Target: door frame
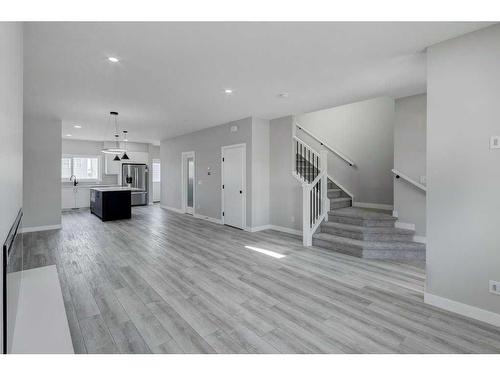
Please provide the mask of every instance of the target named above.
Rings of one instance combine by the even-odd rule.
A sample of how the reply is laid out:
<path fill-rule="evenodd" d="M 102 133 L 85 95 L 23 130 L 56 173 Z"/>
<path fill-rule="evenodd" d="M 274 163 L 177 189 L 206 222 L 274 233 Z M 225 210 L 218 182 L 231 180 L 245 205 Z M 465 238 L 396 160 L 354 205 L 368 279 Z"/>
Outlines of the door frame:
<path fill-rule="evenodd" d="M 151 193 L 152 197 L 151 202 L 155 203 L 160 202 L 161 202 L 161 159 L 159 158 L 152 158 L 151 161 L 151 170 L 150 168 L 151 176 Z M 155 201 L 154 198 L 154 184 L 155 182 L 153 180 L 153 164 L 156 163 L 160 164 L 160 199 L 159 201 Z"/>
<path fill-rule="evenodd" d="M 196 166 L 195 151 L 181 152 L 181 208 L 182 212 L 186 213 L 190 213 L 187 207 L 187 180 L 186 182 L 187 174 L 187 159 L 192 157 L 194 165 L 193 178 L 193 210 L 192 215 L 195 216 L 196 198 Z"/>
<path fill-rule="evenodd" d="M 221 159 L 220 157 L 221 165 L 221 220 L 223 225 L 225 225 L 224 208 L 224 190 L 222 187 L 224 184 L 224 164 L 223 160 L 224 156 L 224 150 L 232 148 L 243 148 L 242 167 L 241 166 L 242 174 L 242 186 L 243 191 L 242 208 L 243 215 L 242 228 L 240 229 L 246 230 L 246 206 L 247 196 L 246 167 L 246 143 L 241 143 L 221 147 Z"/>

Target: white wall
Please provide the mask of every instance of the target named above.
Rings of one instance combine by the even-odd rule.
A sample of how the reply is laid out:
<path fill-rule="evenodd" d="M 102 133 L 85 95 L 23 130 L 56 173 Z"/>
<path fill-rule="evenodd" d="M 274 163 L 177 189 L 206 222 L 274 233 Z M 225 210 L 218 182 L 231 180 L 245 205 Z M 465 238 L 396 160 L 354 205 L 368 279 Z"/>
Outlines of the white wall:
<path fill-rule="evenodd" d="M 23 186 L 24 225 L 29 228 L 51 226 L 57 226 L 61 224 L 61 160 L 62 144 L 61 140 L 62 122 L 58 119 L 33 117 L 24 115 L 24 126 L 23 145 L 24 149 L 23 168 L 24 181 Z"/>
<path fill-rule="evenodd" d="M 115 185 L 119 183 L 117 175 L 109 175 L 105 174 L 104 155 L 102 152 L 104 146 L 104 142 L 92 141 L 84 140 L 66 139 L 62 139 L 62 155 L 83 155 L 100 156 L 101 160 L 100 168 L 102 169 L 102 179 L 101 183 L 104 184 Z M 69 181 L 63 181 L 62 186 L 72 186 L 72 183 Z M 79 184 L 80 186 L 85 185 L 80 182 Z"/>
<path fill-rule="evenodd" d="M 3 168 L 0 178 L 0 245 L 3 245 L 9 230 L 22 206 L 22 192 L 23 178 L 22 174 L 23 152 L 23 35 L 21 23 L 12 23 L 0 22 L 0 158 Z M 3 290 L 3 267 L 0 267 L 0 290 Z M 3 337 L 3 326 L 2 317 L 0 314 L 0 337 Z M 0 351 L 4 350 L 0 342 Z M 0 309 L 3 304 L 0 300 Z"/>
<path fill-rule="evenodd" d="M 500 280 L 500 149 L 489 150 L 490 135 L 500 135 L 500 26 L 496 25 L 428 48 L 427 137 L 427 272 L 426 293 L 495 313 L 497 321 L 500 326 L 500 296 L 488 293 L 488 280 Z M 464 313 L 464 305 L 453 305 Z M 468 309 L 476 314 L 480 311 Z"/>
<path fill-rule="evenodd" d="M 281 118 L 270 120 L 270 221 L 271 225 L 282 227 L 298 231 L 302 231 L 302 188 L 298 181 L 292 175 L 292 132 L 293 116 L 289 116 Z"/>
<path fill-rule="evenodd" d="M 393 205 L 393 179 L 391 171 L 393 162 L 394 99 L 382 97 L 295 116 L 299 124 L 335 149 L 347 156 L 356 164 L 355 168 L 350 167 L 342 160 L 330 153 L 328 160 L 328 174 L 337 182 L 347 190 L 354 195 L 354 202 Z M 298 131 L 297 135 L 308 143 L 314 145 L 304 133 Z"/>
<path fill-rule="evenodd" d="M 426 124 L 427 118 L 426 103 L 426 94 L 396 99 L 395 104 L 394 149 L 394 168 L 416 181 L 420 181 L 420 177 L 426 175 Z M 397 213 L 399 221 L 415 225 L 416 235 L 426 237 L 426 193 L 401 179 L 394 179 L 394 209 Z"/>
<path fill-rule="evenodd" d="M 202 130 L 170 139 L 162 140 L 160 148 L 161 170 L 162 179 L 161 184 L 161 205 L 181 210 L 181 152 L 195 151 L 195 171 L 196 175 L 195 210 L 196 214 L 221 220 L 221 147 L 234 144 L 246 143 L 246 158 L 247 166 L 246 170 L 247 198 L 246 206 L 247 216 L 247 226 L 252 226 L 252 119 L 250 117 L 244 119 Z M 237 132 L 230 132 L 231 125 L 239 126 Z M 207 175 L 209 167 L 211 174 Z"/>
<path fill-rule="evenodd" d="M 252 187 L 251 191 L 253 195 L 252 198 L 252 227 L 256 228 L 264 226 L 269 224 L 270 184 L 270 128 L 269 121 L 260 119 L 252 118 Z"/>

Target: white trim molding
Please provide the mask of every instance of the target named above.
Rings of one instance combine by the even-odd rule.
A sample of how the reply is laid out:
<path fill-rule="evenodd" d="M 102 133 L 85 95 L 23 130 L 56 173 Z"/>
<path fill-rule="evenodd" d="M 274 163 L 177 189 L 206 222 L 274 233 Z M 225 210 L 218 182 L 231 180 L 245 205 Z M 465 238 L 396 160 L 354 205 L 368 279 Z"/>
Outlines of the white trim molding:
<path fill-rule="evenodd" d="M 424 293 L 424 302 L 430 305 L 449 311 L 471 318 L 490 324 L 495 326 L 500 327 L 500 314 L 496 313 L 473 306 L 428 293 Z"/>
<path fill-rule="evenodd" d="M 285 233 L 294 235 L 302 237 L 302 231 L 300 230 L 290 228 L 286 227 L 279 226 L 273 225 L 269 225 L 269 228 L 266 229 L 278 231 Z"/>
<path fill-rule="evenodd" d="M 220 219 L 211 217 L 198 214 L 195 213 L 193 216 L 196 218 L 208 221 L 214 223 L 223 225 L 222 224 L 222 220 Z"/>
<path fill-rule="evenodd" d="M 426 237 L 424 236 L 414 235 L 413 239 L 416 243 L 417 242 L 421 243 L 426 244 Z"/>
<path fill-rule="evenodd" d="M 21 233 L 26 233 L 42 231 L 53 230 L 62 229 L 62 224 L 57 224 L 55 225 L 50 225 L 31 227 L 25 227 L 21 229 Z"/>
<path fill-rule="evenodd" d="M 393 210 L 393 206 L 392 205 L 382 204 L 373 203 L 361 202 L 354 202 L 353 200 L 353 207 L 366 208 L 377 209 L 391 211 Z"/>
<path fill-rule="evenodd" d="M 398 220 L 398 221 L 395 222 L 395 227 L 400 229 L 415 230 L 415 224 L 411 223 L 402 222 Z"/>
<path fill-rule="evenodd" d="M 327 174 L 327 178 L 333 182 L 336 186 L 342 190 L 349 196 L 350 196 L 353 201 L 354 201 L 354 194 L 353 194 L 347 189 L 336 181 L 332 176 Z"/>
<path fill-rule="evenodd" d="M 183 213 L 183 214 L 185 213 L 182 209 L 169 206 L 164 205 L 160 205 L 161 208 L 164 209 L 172 211 L 178 213 Z"/>
<path fill-rule="evenodd" d="M 195 151 L 187 151 L 181 153 L 181 201 L 182 213 L 186 213 L 195 214 L 196 200 L 196 186 L 197 182 L 196 177 L 196 158 Z M 187 191 L 187 171 L 188 165 L 187 163 L 189 158 L 193 159 L 194 168 L 193 173 L 193 204 L 192 211 L 187 205 L 188 194 Z"/>
<path fill-rule="evenodd" d="M 245 231 L 252 232 L 257 232 L 265 230 L 267 230 L 271 229 L 272 226 L 270 224 L 266 224 L 268 225 L 264 225 L 255 227 L 247 227 L 246 226 Z"/>

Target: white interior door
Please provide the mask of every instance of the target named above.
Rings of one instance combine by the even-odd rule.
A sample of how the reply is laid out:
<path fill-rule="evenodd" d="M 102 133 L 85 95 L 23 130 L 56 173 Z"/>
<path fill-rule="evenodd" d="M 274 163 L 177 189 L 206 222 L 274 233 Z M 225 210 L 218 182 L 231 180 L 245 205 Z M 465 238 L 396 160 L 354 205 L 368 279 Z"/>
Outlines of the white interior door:
<path fill-rule="evenodd" d="M 232 226 L 243 229 L 246 223 L 245 216 L 245 200 L 246 194 L 245 171 L 246 162 L 245 159 L 246 148 L 244 144 L 241 145 L 227 146 L 222 148 L 222 155 L 223 159 L 222 163 L 223 203 L 223 223 Z"/>

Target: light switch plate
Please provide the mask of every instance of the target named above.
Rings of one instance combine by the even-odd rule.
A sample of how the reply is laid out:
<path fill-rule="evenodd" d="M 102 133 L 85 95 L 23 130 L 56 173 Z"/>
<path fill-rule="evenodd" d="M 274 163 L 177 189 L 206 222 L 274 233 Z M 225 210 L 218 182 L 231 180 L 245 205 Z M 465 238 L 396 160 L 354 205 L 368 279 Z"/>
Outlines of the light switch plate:
<path fill-rule="evenodd" d="M 489 289 L 490 293 L 492 293 L 500 295 L 500 282 L 498 281 L 490 280 L 489 283 Z"/>
<path fill-rule="evenodd" d="M 492 136 L 490 139 L 490 149 L 500 149 L 500 136 Z"/>

